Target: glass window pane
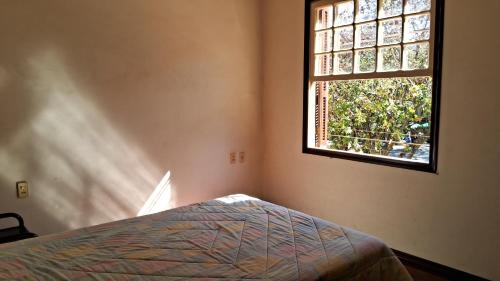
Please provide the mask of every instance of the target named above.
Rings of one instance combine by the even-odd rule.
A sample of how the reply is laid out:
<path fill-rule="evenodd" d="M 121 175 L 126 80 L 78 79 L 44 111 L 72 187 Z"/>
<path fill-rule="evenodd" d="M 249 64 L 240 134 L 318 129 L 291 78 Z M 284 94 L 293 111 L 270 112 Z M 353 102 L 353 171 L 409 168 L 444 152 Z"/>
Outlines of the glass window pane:
<path fill-rule="evenodd" d="M 404 46 L 403 59 L 403 69 L 408 70 L 427 69 L 429 66 L 429 42 L 424 42 L 426 43 L 408 44 Z"/>
<path fill-rule="evenodd" d="M 382 0 L 380 9 L 379 14 L 379 18 L 385 18 L 397 16 L 402 14 L 403 10 L 403 0 Z"/>
<path fill-rule="evenodd" d="M 315 30 L 327 29 L 332 27 L 333 19 L 333 7 L 334 6 L 330 5 L 329 6 L 325 6 L 317 8 L 315 12 Z"/>
<path fill-rule="evenodd" d="M 354 35 L 353 26 L 349 26 L 345 27 L 335 28 L 334 37 L 334 50 L 336 51 L 341 50 L 352 49 L 353 47 L 354 40 L 353 39 Z"/>
<path fill-rule="evenodd" d="M 413 162 L 429 163 L 431 142 L 432 90 L 432 77 L 409 77 L 407 78 L 394 78 L 351 80 L 337 80 L 330 83 L 328 114 L 328 135 L 327 148 L 338 151 L 345 151 L 367 155 L 389 157 L 394 159 L 409 160 Z"/>
<path fill-rule="evenodd" d="M 319 53 L 328 52 L 332 50 L 332 30 L 328 30 L 324 31 L 316 32 L 315 45 L 315 53 Z"/>
<path fill-rule="evenodd" d="M 405 20 L 404 42 L 412 42 L 426 40 L 430 40 L 430 13 L 418 15 L 412 16 L 407 16 Z"/>
<path fill-rule="evenodd" d="M 357 50 L 355 52 L 355 68 L 354 72 L 357 73 L 364 73 L 373 72 L 375 71 L 376 63 L 376 52 L 375 48 L 369 48 L 371 49 Z"/>
<path fill-rule="evenodd" d="M 431 8 L 431 0 L 407 0 L 404 10 L 405 14 L 422 12 L 423 11 L 429 11 Z"/>
<path fill-rule="evenodd" d="M 345 1 L 347 2 L 342 2 L 335 4 L 335 17 L 334 26 L 338 26 L 352 24 L 354 20 L 354 1 Z"/>
<path fill-rule="evenodd" d="M 352 51 L 349 51 L 345 52 L 341 52 L 335 53 L 334 58 L 334 74 L 338 75 L 339 74 L 348 74 L 352 73 L 353 69 L 353 53 Z"/>
<path fill-rule="evenodd" d="M 321 55 L 316 55 L 315 58 L 315 76 L 319 76 L 330 75 L 332 71 L 332 55 L 330 54 L 323 54 Z"/>
<path fill-rule="evenodd" d="M 357 24 L 356 27 L 356 32 L 355 47 L 357 48 L 361 48 L 372 47 L 376 45 L 377 31 L 377 27 L 376 22 L 371 22 L 369 23 L 361 24 Z"/>
<path fill-rule="evenodd" d="M 402 40 L 402 17 L 380 21 L 379 32 L 378 45 L 387 45 L 400 43 Z"/>
<path fill-rule="evenodd" d="M 377 0 L 359 0 L 356 13 L 356 22 L 363 22 L 368 21 L 375 20 L 377 16 Z"/>
<path fill-rule="evenodd" d="M 378 67 L 377 71 L 380 72 L 396 71 L 401 69 L 401 46 L 397 46 L 383 47 L 379 48 L 378 57 Z"/>

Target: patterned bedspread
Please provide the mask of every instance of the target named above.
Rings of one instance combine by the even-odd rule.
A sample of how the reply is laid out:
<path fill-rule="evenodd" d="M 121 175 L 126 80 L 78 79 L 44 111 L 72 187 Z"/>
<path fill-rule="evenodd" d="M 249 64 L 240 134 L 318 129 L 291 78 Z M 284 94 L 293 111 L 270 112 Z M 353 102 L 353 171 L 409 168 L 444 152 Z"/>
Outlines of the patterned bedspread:
<path fill-rule="evenodd" d="M 375 238 L 293 210 L 243 195 L 234 195 L 210 201 L 182 207 L 156 214 L 119 221 L 68 232 L 0 245 L 0 280 L 354 280 L 378 280 L 382 281 L 397 280 L 411 280 L 408 273 L 386 245 Z"/>

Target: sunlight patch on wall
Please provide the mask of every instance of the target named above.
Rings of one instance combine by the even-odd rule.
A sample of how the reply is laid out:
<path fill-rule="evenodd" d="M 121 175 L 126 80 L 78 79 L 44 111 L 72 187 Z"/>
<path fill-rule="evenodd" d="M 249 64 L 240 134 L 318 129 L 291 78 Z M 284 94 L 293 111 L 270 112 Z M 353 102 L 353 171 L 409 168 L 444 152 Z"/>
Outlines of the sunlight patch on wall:
<path fill-rule="evenodd" d="M 137 215 L 140 216 L 161 212 L 167 210 L 171 208 L 171 183 L 170 179 L 171 175 L 170 171 L 168 171 L 157 186 L 146 202 Z"/>
<path fill-rule="evenodd" d="M 135 216 L 138 210 L 142 210 L 152 190 L 161 196 L 162 200 L 169 200 L 165 207 L 173 206 L 168 181 L 171 173 L 167 173 L 165 187 L 161 193 L 154 189 L 157 180 L 161 174 L 161 170 L 152 163 L 143 152 L 128 139 L 123 137 L 91 101 L 89 92 L 77 84 L 71 76 L 80 77 L 79 73 L 70 71 L 56 51 L 48 51 L 28 60 L 28 66 L 31 71 L 29 80 L 30 98 L 34 106 L 39 107 L 37 115 L 11 138 L 8 145 L 0 148 L 0 175 L 9 182 L 15 182 L 20 174 L 29 178 L 33 195 L 30 199 L 70 228 L 85 226 Z M 15 174 L 9 173 L 13 166 L 16 170 Z M 157 210 L 156 204 L 148 210 Z"/>

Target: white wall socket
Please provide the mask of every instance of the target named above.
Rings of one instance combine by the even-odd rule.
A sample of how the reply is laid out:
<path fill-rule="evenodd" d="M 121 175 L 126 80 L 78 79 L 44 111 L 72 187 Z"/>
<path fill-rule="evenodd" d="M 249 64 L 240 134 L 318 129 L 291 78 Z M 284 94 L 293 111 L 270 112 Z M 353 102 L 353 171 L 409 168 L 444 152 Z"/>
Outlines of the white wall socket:
<path fill-rule="evenodd" d="M 16 185 L 17 197 L 21 199 L 26 198 L 29 196 L 29 192 L 28 183 L 25 181 L 19 181 L 21 182 L 17 182 Z"/>

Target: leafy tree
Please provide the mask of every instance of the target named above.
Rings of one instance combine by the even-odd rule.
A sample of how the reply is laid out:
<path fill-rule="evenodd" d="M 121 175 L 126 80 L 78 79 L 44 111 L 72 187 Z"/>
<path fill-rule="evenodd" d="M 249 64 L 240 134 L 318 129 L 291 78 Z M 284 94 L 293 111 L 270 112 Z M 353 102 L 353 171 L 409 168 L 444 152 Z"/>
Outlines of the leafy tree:
<path fill-rule="evenodd" d="M 331 149 L 360 152 L 387 156 L 392 151 L 395 144 L 405 144 L 405 152 L 398 157 L 411 158 L 421 145 L 428 141 L 430 133 L 431 99 L 431 92 L 432 79 L 428 77 L 416 77 L 411 78 L 397 78 L 335 81 L 330 83 L 329 114 L 328 130 Z"/>

